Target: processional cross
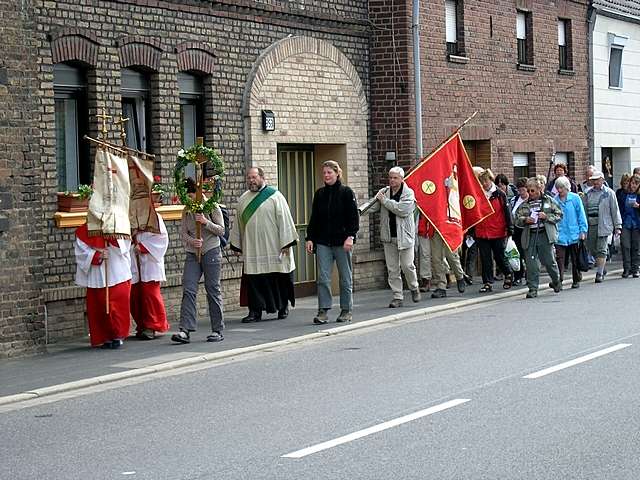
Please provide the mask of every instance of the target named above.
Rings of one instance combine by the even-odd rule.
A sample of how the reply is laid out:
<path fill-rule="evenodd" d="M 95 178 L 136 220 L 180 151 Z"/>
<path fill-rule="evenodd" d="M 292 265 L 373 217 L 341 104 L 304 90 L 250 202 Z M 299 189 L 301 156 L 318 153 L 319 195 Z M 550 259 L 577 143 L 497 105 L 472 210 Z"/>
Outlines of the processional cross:
<path fill-rule="evenodd" d="M 206 156 L 202 153 L 198 153 L 196 157 L 196 201 L 198 205 L 202 205 L 203 194 L 204 172 L 203 166 L 208 160 Z M 201 240 L 201 224 L 198 222 L 196 222 L 196 237 Z M 196 137 L 196 145 L 203 146 L 203 137 Z M 201 248 L 197 248 L 197 256 L 199 262 L 201 258 Z"/>

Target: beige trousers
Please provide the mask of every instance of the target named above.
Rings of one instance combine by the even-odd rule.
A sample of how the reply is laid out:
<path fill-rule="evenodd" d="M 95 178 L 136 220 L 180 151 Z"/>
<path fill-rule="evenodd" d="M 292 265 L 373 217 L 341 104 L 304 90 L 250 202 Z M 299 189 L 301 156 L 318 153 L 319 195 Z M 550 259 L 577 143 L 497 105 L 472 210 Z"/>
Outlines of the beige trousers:
<path fill-rule="evenodd" d="M 432 269 L 431 246 L 431 239 L 427 237 L 418 236 L 419 252 L 419 267 L 420 277 L 423 279 L 431 280 L 432 276 Z"/>
<path fill-rule="evenodd" d="M 401 272 L 404 273 L 409 289 L 413 291 L 418 290 L 418 283 L 416 269 L 414 263 L 414 247 L 399 250 L 397 246 L 397 240 L 392 238 L 392 242 L 383 242 L 385 258 L 388 274 L 388 282 L 393 294 L 393 298 L 403 300 L 403 285 L 401 276 Z"/>
<path fill-rule="evenodd" d="M 436 233 L 431 240 L 431 245 L 432 267 L 433 272 L 432 285 L 438 289 L 446 289 L 447 281 L 446 276 L 450 268 L 457 280 L 461 280 L 464 276 L 464 272 L 461 266 L 459 256 L 457 252 L 451 252 L 440 235 Z"/>

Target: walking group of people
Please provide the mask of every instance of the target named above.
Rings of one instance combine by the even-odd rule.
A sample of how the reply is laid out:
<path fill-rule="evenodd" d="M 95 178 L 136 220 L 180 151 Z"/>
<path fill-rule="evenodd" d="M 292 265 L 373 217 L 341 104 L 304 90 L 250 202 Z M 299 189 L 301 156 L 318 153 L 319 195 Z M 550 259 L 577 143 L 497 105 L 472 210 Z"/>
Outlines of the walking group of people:
<path fill-rule="evenodd" d="M 352 321 L 352 255 L 362 211 L 379 212 L 380 233 L 391 292 L 390 308 L 403 307 L 403 273 L 413 302 L 421 302 L 422 294 L 431 291 L 431 298 L 444 298 L 453 284 L 461 294 L 473 283 L 476 259 L 479 253 L 482 283 L 479 292 L 490 293 L 501 275 L 503 290 L 527 281 L 527 298 L 537 297 L 541 264 L 551 278 L 550 286 L 556 293 L 561 291 L 565 270 L 572 265 L 572 288 L 578 288 L 583 275 L 579 267 L 580 241 L 584 241 L 596 269 L 596 284 L 603 281 L 610 237 L 620 234 L 625 278 L 640 276 L 640 171 L 622 177 L 621 188 L 614 193 L 606 184 L 602 173 L 589 166 L 585 180 L 579 187 L 568 176 L 565 164 L 556 164 L 551 182 L 543 176 L 520 178 L 512 185 L 504 174 L 495 177 L 489 169 L 473 168 L 493 212 L 467 233 L 461 249 L 452 252 L 436 228 L 416 206 L 414 191 L 404 182 L 405 170 L 396 166 L 388 171 L 388 186 L 380 190 L 371 201 L 359 208 L 354 192 L 342 182 L 342 169 L 337 162 L 330 160 L 322 163 L 323 186 L 315 192 L 305 240 L 306 253 L 316 255 L 318 308 L 313 324 L 327 324 L 332 306 L 331 275 L 335 263 L 339 277 L 339 323 Z M 164 258 L 169 239 L 162 217 L 153 211 L 152 228 L 133 228 L 131 239 L 107 239 L 89 236 L 85 225 L 76 231 L 77 284 L 87 287 L 87 310 L 92 345 L 118 349 L 129 334 L 130 314 L 136 324 L 136 337 L 149 340 L 169 329 L 159 282 L 165 281 Z M 293 247 L 300 241 L 286 198 L 266 181 L 263 169 L 253 166 L 246 171 L 247 191 L 238 199 L 237 216 L 229 237 L 230 250 L 242 257 L 243 269 L 239 302 L 249 310 L 242 323 L 261 321 L 263 312 L 276 313 L 279 319 L 287 318 L 290 306 L 295 306 Z M 222 211 L 217 205 L 209 215 L 183 211 L 180 232 L 185 251 L 179 329 L 171 338 L 174 343 L 189 344 L 197 323 L 196 293 L 203 274 L 211 328 L 207 342 L 223 341 L 224 311 L 220 284 L 225 223 Z M 521 260 L 514 269 L 504 254 L 509 236 L 514 240 Z M 196 183 L 187 178 L 187 194 L 196 197 Z"/>
<path fill-rule="evenodd" d="M 570 178 L 566 164 L 556 163 L 553 169 L 554 176 L 549 181 L 542 175 L 530 178 L 519 178 L 513 186 L 504 174 L 494 176 L 490 170 L 474 167 L 474 171 L 494 212 L 468 231 L 462 246 L 458 251 L 450 251 L 438 231 L 421 212 L 414 210 L 414 194 L 403 181 L 404 173 L 398 166 L 389 171 L 389 186 L 375 195 L 379 201 L 370 211 L 380 211 L 380 236 L 384 246 L 389 282 L 393 295 L 389 308 L 401 307 L 403 301 L 401 271 L 405 276 L 413 302 L 421 301 L 420 293 L 432 290 L 431 298 L 446 297 L 448 287 L 455 285 L 460 293 L 464 293 L 467 286 L 472 285 L 477 254 L 480 258 L 482 284 L 479 293 L 492 292 L 497 279 L 501 277 L 503 290 L 526 281 L 527 289 L 526 298 L 534 298 L 538 295 L 540 267 L 544 267 L 551 280 L 549 286 L 557 293 L 562 291 L 565 271 L 571 263 L 572 288 L 579 288 L 582 279 L 581 254 L 586 251 L 587 261 L 596 268 L 595 282 L 600 284 L 604 280 L 610 243 L 619 236 L 623 261 L 623 278 L 640 277 L 640 169 L 622 176 L 621 188 L 614 193 L 606 184 L 603 173 L 589 166 L 583 183 L 579 186 Z M 521 259 L 512 266 L 505 255 L 505 248 L 511 236 Z M 414 250 L 419 252 L 418 269 L 414 267 Z M 414 215 L 418 225 L 414 231 Z"/>

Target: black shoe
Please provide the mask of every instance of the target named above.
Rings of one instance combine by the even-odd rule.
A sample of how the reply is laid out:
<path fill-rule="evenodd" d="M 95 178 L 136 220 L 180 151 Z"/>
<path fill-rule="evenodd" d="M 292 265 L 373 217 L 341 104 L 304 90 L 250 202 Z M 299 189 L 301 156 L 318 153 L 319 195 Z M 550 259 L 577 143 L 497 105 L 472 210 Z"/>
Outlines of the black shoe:
<path fill-rule="evenodd" d="M 623 278 L 628 278 L 629 276 L 629 272 L 625 270 L 624 272 L 623 270 L 622 277 Z"/>
<path fill-rule="evenodd" d="M 603 275 L 598 273 L 597 272 L 595 279 L 595 283 L 602 283 L 603 281 Z"/>
<path fill-rule="evenodd" d="M 392 300 L 389 305 L 389 308 L 399 308 L 403 306 L 403 301 L 399 299 L 392 299 Z"/>
<path fill-rule="evenodd" d="M 215 331 L 213 331 L 212 334 L 208 335 L 206 341 L 209 342 L 219 342 L 224 340 L 224 337 L 221 332 Z"/>
<path fill-rule="evenodd" d="M 471 285 L 473 284 L 473 280 L 471 276 L 466 274 L 465 274 L 463 278 L 466 284 L 470 286 Z"/>
<path fill-rule="evenodd" d="M 172 335 L 171 339 L 172 341 L 177 343 L 186 344 L 190 343 L 190 336 L 189 332 L 182 330 L 181 330 L 177 333 Z"/>
<path fill-rule="evenodd" d="M 464 279 L 460 279 L 456 281 L 457 289 L 459 293 L 464 293 L 466 288 L 465 282 Z"/>
<path fill-rule="evenodd" d="M 562 289 L 563 286 L 561 282 L 556 282 L 558 283 L 553 282 L 549 282 L 549 287 L 553 289 L 555 293 L 559 293 Z"/>
<path fill-rule="evenodd" d="M 122 347 L 123 343 L 124 343 L 122 339 L 116 339 L 111 342 L 111 349 L 118 349 Z"/>
<path fill-rule="evenodd" d="M 447 294 L 446 290 L 437 288 L 431 295 L 431 298 L 437 299 L 438 298 L 444 298 L 448 295 Z"/>
<path fill-rule="evenodd" d="M 536 298 L 538 295 L 537 290 L 529 290 L 527 294 L 526 293 L 526 297 L 527 299 Z"/>
<path fill-rule="evenodd" d="M 632 275 L 633 278 L 638 278 L 640 277 L 640 273 L 638 272 L 634 272 Z"/>
<path fill-rule="evenodd" d="M 572 289 L 576 289 L 580 287 L 580 283 L 578 282 L 573 282 L 571 286 Z"/>
<path fill-rule="evenodd" d="M 250 311 L 248 315 L 241 319 L 241 323 L 246 323 L 259 322 L 261 319 L 261 312 L 256 312 Z"/>
<path fill-rule="evenodd" d="M 284 319 L 288 317 L 289 311 L 287 307 L 286 307 L 283 309 L 278 311 L 278 319 Z"/>

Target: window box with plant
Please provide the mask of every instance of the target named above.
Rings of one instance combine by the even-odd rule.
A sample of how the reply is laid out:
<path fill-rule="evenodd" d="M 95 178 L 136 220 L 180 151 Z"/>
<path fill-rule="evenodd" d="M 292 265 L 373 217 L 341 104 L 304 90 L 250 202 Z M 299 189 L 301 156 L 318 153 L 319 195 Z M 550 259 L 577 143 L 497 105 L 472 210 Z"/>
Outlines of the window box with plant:
<path fill-rule="evenodd" d="M 87 212 L 89 200 L 93 192 L 91 185 L 80 184 L 77 190 L 72 192 L 71 191 L 57 192 L 57 200 L 58 206 L 57 210 L 60 212 Z"/>
<path fill-rule="evenodd" d="M 157 175 L 152 179 L 154 180 L 152 185 L 151 192 L 153 202 L 156 207 L 161 205 L 162 201 L 162 197 L 166 194 L 167 191 L 165 186 L 161 182 L 161 177 Z"/>

